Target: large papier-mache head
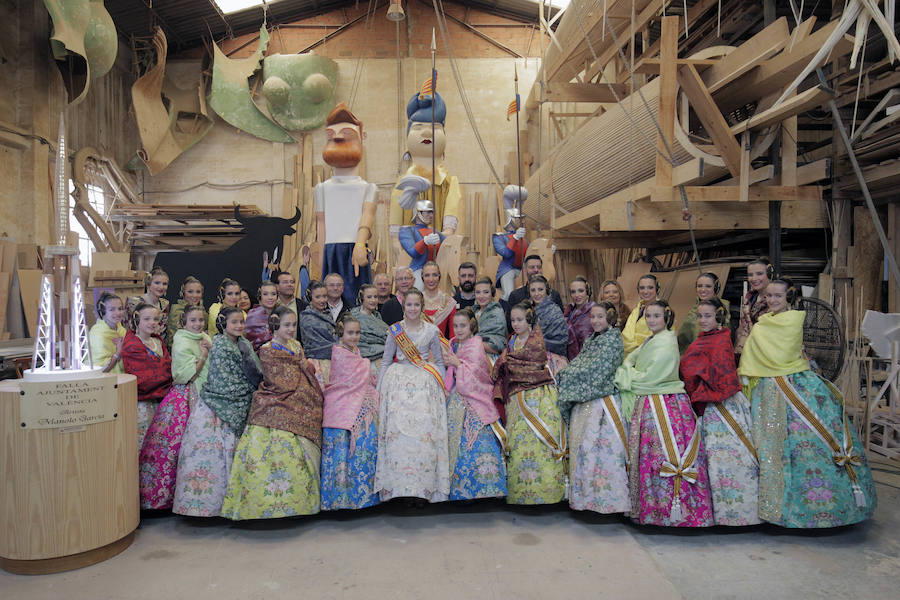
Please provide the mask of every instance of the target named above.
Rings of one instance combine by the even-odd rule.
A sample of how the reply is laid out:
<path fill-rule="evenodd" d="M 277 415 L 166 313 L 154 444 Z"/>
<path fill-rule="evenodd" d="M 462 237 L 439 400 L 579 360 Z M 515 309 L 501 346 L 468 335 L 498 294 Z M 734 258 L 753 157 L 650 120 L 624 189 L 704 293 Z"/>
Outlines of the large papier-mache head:
<path fill-rule="evenodd" d="M 433 152 L 435 156 L 439 157 L 443 155 L 446 144 L 444 128 L 447 110 L 446 104 L 440 94 L 424 94 L 416 93 L 410 99 L 407 106 L 408 125 L 407 136 L 407 150 L 412 157 L 422 159 L 431 158 Z M 432 141 L 432 101 L 434 97 L 434 138 Z"/>

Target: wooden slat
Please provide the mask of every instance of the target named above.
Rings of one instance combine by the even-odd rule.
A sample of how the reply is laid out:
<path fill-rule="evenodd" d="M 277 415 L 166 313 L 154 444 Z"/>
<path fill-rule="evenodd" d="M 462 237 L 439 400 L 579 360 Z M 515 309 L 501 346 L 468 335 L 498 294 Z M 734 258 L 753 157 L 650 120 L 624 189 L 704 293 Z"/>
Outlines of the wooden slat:
<path fill-rule="evenodd" d="M 688 98 L 694 110 L 719 152 L 725 163 L 726 167 L 733 176 L 738 176 L 741 172 L 741 150 L 729 128 L 728 124 L 717 107 L 699 74 L 693 65 L 687 64 L 678 68 L 677 79 Z"/>
<path fill-rule="evenodd" d="M 747 188 L 748 201 L 755 202 L 788 201 L 802 201 L 817 202 L 821 200 L 821 188 L 817 186 L 772 186 L 754 185 Z M 684 186 L 689 202 L 741 202 L 741 186 Z M 676 202 L 681 203 L 681 197 L 677 188 L 671 188 L 659 187 L 652 192 L 651 200 L 655 202 Z"/>
<path fill-rule="evenodd" d="M 786 17 L 781 17 L 727 55 L 722 58 L 716 65 L 703 72 L 703 79 L 710 92 L 714 92 L 749 71 L 781 50 L 790 40 L 790 33 Z"/>
<path fill-rule="evenodd" d="M 670 148 L 674 141 L 675 109 L 678 79 L 676 62 L 678 47 L 677 38 L 679 17 L 670 16 L 662 19 L 661 52 L 660 56 L 661 60 L 659 82 L 659 101 L 658 120 L 661 133 L 658 137 L 657 144 L 659 151 L 656 158 L 656 184 L 662 186 L 672 186 L 672 166 L 667 159 L 666 142 Z"/>
<path fill-rule="evenodd" d="M 729 128 L 734 136 L 746 130 L 759 129 L 773 125 L 793 116 L 824 104 L 832 97 L 829 91 L 816 87 L 805 91 L 785 101 L 780 105 L 757 114 Z"/>

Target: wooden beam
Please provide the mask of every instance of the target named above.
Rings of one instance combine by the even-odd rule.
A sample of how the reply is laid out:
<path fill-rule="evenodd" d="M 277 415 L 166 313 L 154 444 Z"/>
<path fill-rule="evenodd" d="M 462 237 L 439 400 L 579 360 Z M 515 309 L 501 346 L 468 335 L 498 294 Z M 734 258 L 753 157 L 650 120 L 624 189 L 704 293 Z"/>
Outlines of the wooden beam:
<path fill-rule="evenodd" d="M 730 111 L 748 101 L 748 91 L 752 91 L 752 98 L 760 98 L 780 91 L 794 79 L 806 66 L 837 26 L 836 19 L 804 39 L 795 43 L 792 49 L 784 51 L 735 80 L 715 93 L 714 97 L 723 112 Z M 846 35 L 835 47 L 831 54 L 832 58 L 847 54 L 852 48 L 852 43 Z"/>
<path fill-rule="evenodd" d="M 748 187 L 748 201 L 753 202 L 767 202 L 782 201 L 805 202 L 821 202 L 822 192 L 820 186 L 773 186 L 753 185 Z M 684 186 L 689 202 L 741 202 L 741 190 L 739 186 Z M 651 197 L 651 202 L 676 202 L 681 203 L 681 196 L 677 188 L 658 188 L 653 190 Z"/>
<path fill-rule="evenodd" d="M 577 83 L 556 83 L 548 83 L 544 91 L 544 100 L 555 102 L 588 102 L 613 103 L 617 101 L 615 96 L 607 84 Z M 611 84 L 620 99 L 626 97 L 628 93 L 627 87 L 622 84 Z"/>
<path fill-rule="evenodd" d="M 697 59 L 679 58 L 675 61 L 679 67 L 683 65 L 691 65 L 700 70 L 704 70 L 719 63 L 721 59 Z M 635 73 L 650 74 L 659 74 L 660 59 L 656 58 L 645 59 L 639 67 L 635 68 Z"/>
<path fill-rule="evenodd" d="M 649 178 L 630 187 L 618 191 L 590 204 L 572 211 L 568 214 L 557 217 L 556 223 L 557 230 L 567 228 L 598 216 L 609 206 L 624 202 L 650 199 L 655 183 L 654 178 Z M 724 168 L 707 165 L 700 159 L 693 159 L 673 169 L 673 185 L 688 184 L 701 184 L 715 179 L 727 173 Z"/>
<path fill-rule="evenodd" d="M 729 128 L 727 123 L 715 103 L 696 69 L 693 65 L 688 64 L 680 67 L 677 73 L 677 81 L 687 96 L 694 110 L 723 159 L 730 173 L 734 176 L 738 176 L 741 172 L 741 150 Z"/>
<path fill-rule="evenodd" d="M 771 57 L 783 48 L 790 40 L 790 33 L 786 17 L 781 17 L 722 58 L 716 65 L 706 70 L 703 74 L 703 80 L 706 84 L 710 92 L 714 92 L 741 76 Z"/>
<path fill-rule="evenodd" d="M 777 107 L 765 110 L 730 128 L 732 135 L 737 135 L 746 130 L 758 129 L 767 127 L 826 103 L 833 96 L 829 91 L 818 87 L 814 87 L 786 100 Z"/>
<path fill-rule="evenodd" d="M 739 201 L 744 202 L 749 201 L 750 171 L 750 153 L 751 147 L 749 130 L 745 130 L 742 134 L 741 138 L 740 153 L 740 162 L 739 183 Z"/>
<path fill-rule="evenodd" d="M 610 44 L 598 54 L 598 60 L 592 63 L 585 71 L 585 80 L 591 80 L 602 71 L 610 60 L 617 55 L 619 47 L 625 47 L 631 40 L 631 26 L 630 25 L 618 35 L 615 40 L 615 44 Z M 660 8 L 660 4 L 655 2 L 651 2 L 635 17 L 634 32 L 646 31 L 645 27 L 653 17 L 657 15 Z M 646 46 L 647 42 L 646 38 L 642 33 L 642 45 Z M 710 0 L 704 0 L 705 3 Z M 644 55 L 647 54 L 645 50 Z"/>
<path fill-rule="evenodd" d="M 642 248 L 651 247 L 659 243 L 659 236 L 642 233 L 622 233 L 614 235 L 605 234 L 598 236 L 553 237 L 553 242 L 558 250 L 577 250 L 619 248 Z"/>
<path fill-rule="evenodd" d="M 674 141 L 675 114 L 678 78 L 676 64 L 678 49 L 678 30 L 679 16 L 669 16 L 662 19 L 660 55 L 661 60 L 659 82 L 659 107 L 657 117 L 660 129 L 660 133 L 657 137 L 656 176 L 656 183 L 660 186 L 672 186 L 672 166 L 667 157 L 669 153 L 666 144 L 671 148 Z"/>

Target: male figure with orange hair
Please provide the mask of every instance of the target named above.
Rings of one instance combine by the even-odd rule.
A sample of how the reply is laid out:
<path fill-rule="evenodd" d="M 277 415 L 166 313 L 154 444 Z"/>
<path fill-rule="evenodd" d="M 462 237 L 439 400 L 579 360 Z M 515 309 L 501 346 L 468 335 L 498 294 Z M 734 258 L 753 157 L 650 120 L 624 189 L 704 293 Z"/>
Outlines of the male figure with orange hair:
<path fill-rule="evenodd" d="M 366 243 L 371 237 L 376 211 L 375 197 L 376 185 L 362 179 L 359 173 L 359 164 L 363 155 L 363 124 L 349 109 L 345 103 L 341 101 L 328 116 L 326 122 L 326 143 L 323 153 L 323 160 L 334 169 L 334 176 L 316 186 L 314 190 L 318 243 L 323 245 L 322 260 L 322 273 L 338 273 L 344 280 L 343 302 L 347 306 L 354 306 L 360 285 L 371 282 L 371 273 Z"/>

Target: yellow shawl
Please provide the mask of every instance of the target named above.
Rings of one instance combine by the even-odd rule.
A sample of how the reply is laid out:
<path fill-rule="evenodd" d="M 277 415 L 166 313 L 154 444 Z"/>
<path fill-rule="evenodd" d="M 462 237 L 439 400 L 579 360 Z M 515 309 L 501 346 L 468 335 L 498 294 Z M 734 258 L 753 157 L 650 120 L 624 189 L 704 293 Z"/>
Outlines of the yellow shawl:
<path fill-rule="evenodd" d="M 789 310 L 778 314 L 764 313 L 753 327 L 743 349 L 738 373 L 743 376 L 752 377 L 773 377 L 798 373 L 809 369 L 809 364 L 802 351 L 803 327 L 806 311 Z"/>
<path fill-rule="evenodd" d="M 641 312 L 646 302 L 640 301 L 630 314 L 622 331 L 622 335 L 624 346 L 626 356 L 641 346 L 646 339 L 652 335 Z"/>
<path fill-rule="evenodd" d="M 126 330 L 120 322 L 115 329 L 111 328 L 106 322 L 100 319 L 90 328 L 89 337 L 91 356 L 94 367 L 104 368 L 116 351 L 116 346 L 112 340 L 117 337 L 124 339 L 126 334 Z M 125 373 L 123 363 L 120 359 L 109 372 L 114 373 Z"/>

